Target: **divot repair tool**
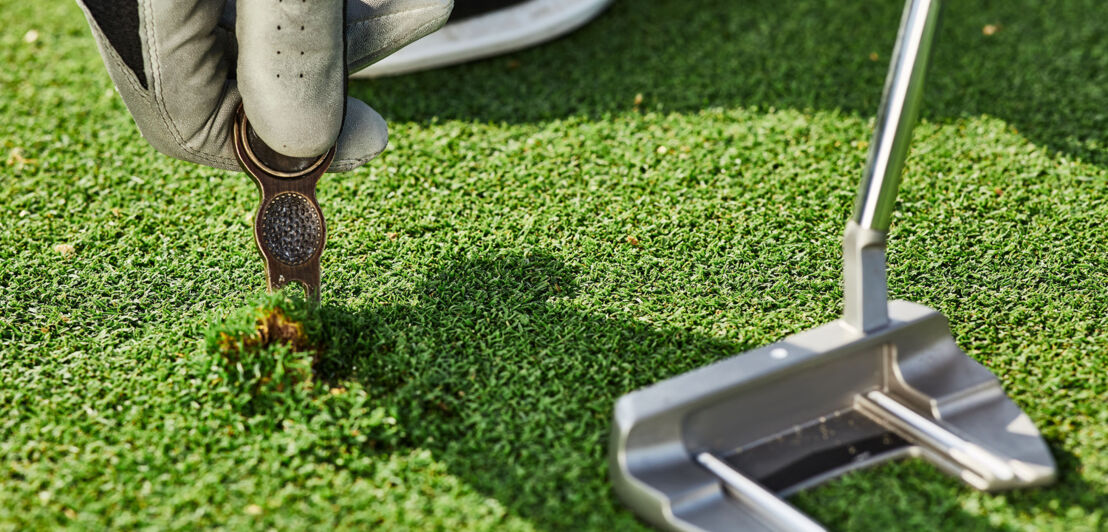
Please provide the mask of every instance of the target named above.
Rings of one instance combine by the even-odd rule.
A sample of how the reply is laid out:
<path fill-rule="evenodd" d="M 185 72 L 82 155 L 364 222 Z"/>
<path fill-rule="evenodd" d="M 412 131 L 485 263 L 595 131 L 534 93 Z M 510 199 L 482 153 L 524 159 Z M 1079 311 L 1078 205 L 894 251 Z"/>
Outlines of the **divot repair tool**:
<path fill-rule="evenodd" d="M 261 202 L 255 217 L 254 235 L 257 246 L 265 261 L 268 291 L 276 290 L 292 282 L 300 283 L 311 300 L 319 301 L 321 280 L 320 259 L 326 241 L 326 225 L 315 195 L 316 183 L 333 161 L 336 151 L 334 146 L 326 153 L 316 158 L 296 158 L 283 155 L 269 148 L 252 129 L 240 104 L 234 123 L 233 132 L 234 151 L 241 167 L 257 184 L 261 193 Z"/>

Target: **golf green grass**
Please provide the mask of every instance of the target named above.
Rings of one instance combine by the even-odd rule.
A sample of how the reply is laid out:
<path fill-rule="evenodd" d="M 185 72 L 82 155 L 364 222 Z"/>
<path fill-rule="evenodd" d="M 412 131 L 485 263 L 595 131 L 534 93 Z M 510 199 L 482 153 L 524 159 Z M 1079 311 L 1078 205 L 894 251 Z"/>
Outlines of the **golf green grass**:
<path fill-rule="evenodd" d="M 644 527 L 611 493 L 605 463 L 612 402 L 627 392 L 832 320 L 841 313 L 840 237 L 850 213 L 902 5 L 898 1 L 619 1 L 595 23 L 547 46 L 477 63 L 397 78 L 351 82 L 351 90 L 390 121 L 391 147 L 362 170 L 323 178 L 318 193 L 329 224 L 322 308 L 262 293 L 264 278 L 250 230 L 258 192 L 246 176 L 171 160 L 147 147 L 113 89 L 79 9 L 69 0 L 0 1 L 0 509 L 0 530 L 136 528 L 630 530 Z M 948 5 L 890 239 L 890 295 L 935 307 L 949 318 L 958 344 L 992 371 L 1042 431 L 1059 465 L 1059 481 L 1047 489 L 981 494 L 921 462 L 904 462 L 856 473 L 790 499 L 803 510 L 835 530 L 1102 530 L 1108 527 L 1108 36 L 1104 1 L 965 0 Z M 306 351 L 266 342 L 254 328 L 259 315 L 296 338 Z"/>

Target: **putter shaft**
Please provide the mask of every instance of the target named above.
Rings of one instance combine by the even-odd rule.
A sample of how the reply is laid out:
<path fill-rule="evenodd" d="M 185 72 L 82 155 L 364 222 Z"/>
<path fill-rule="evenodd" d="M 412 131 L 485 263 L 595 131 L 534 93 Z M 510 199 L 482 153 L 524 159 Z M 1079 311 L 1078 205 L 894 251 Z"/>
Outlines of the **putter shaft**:
<path fill-rule="evenodd" d="M 856 202 L 853 220 L 864 229 L 888 231 L 896 200 L 897 192 L 919 110 L 928 66 L 941 13 L 941 0 L 910 0 L 905 7 L 885 86 L 867 161 Z"/>

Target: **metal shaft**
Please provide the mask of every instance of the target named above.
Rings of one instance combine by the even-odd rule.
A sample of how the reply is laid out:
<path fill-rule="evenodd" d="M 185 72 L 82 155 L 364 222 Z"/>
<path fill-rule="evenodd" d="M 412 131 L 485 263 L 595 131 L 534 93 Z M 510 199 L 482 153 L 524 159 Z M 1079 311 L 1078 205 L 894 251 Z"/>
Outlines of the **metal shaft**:
<path fill-rule="evenodd" d="M 731 494 L 750 507 L 760 511 L 760 517 L 777 529 L 799 532 L 826 532 L 826 529 L 770 491 L 749 478 L 710 452 L 703 452 L 696 455 L 696 460 L 720 479 Z"/>
<path fill-rule="evenodd" d="M 903 16 L 888 75 L 866 166 L 856 204 L 853 220 L 862 228 L 885 231 L 889 228 L 901 174 L 917 116 L 933 42 L 939 20 L 941 0 L 908 0 Z"/>
<path fill-rule="evenodd" d="M 941 0 L 907 0 L 892 58 L 866 166 L 857 199 L 853 218 L 848 222 L 844 238 L 844 322 L 860 332 L 867 333 L 888 326 L 885 243 L 901 175 L 917 116 L 926 73 L 941 8 Z"/>

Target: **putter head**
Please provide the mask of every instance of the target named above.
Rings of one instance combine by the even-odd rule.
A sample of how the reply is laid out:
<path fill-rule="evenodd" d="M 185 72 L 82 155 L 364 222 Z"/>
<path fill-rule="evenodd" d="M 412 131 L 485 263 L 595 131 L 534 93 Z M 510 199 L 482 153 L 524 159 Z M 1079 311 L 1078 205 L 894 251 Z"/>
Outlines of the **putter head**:
<path fill-rule="evenodd" d="M 1004 393 L 994 375 L 957 348 L 943 315 L 913 302 L 889 302 L 889 326 L 864 334 L 840 320 L 623 396 L 616 403 L 609 464 L 616 493 L 638 514 L 659 527 L 680 530 L 819 530 L 823 528 L 780 498 L 859 468 L 902 457 L 921 457 L 980 490 L 998 490 L 1051 483 L 1056 475 L 1054 460 L 1034 424 Z"/>

